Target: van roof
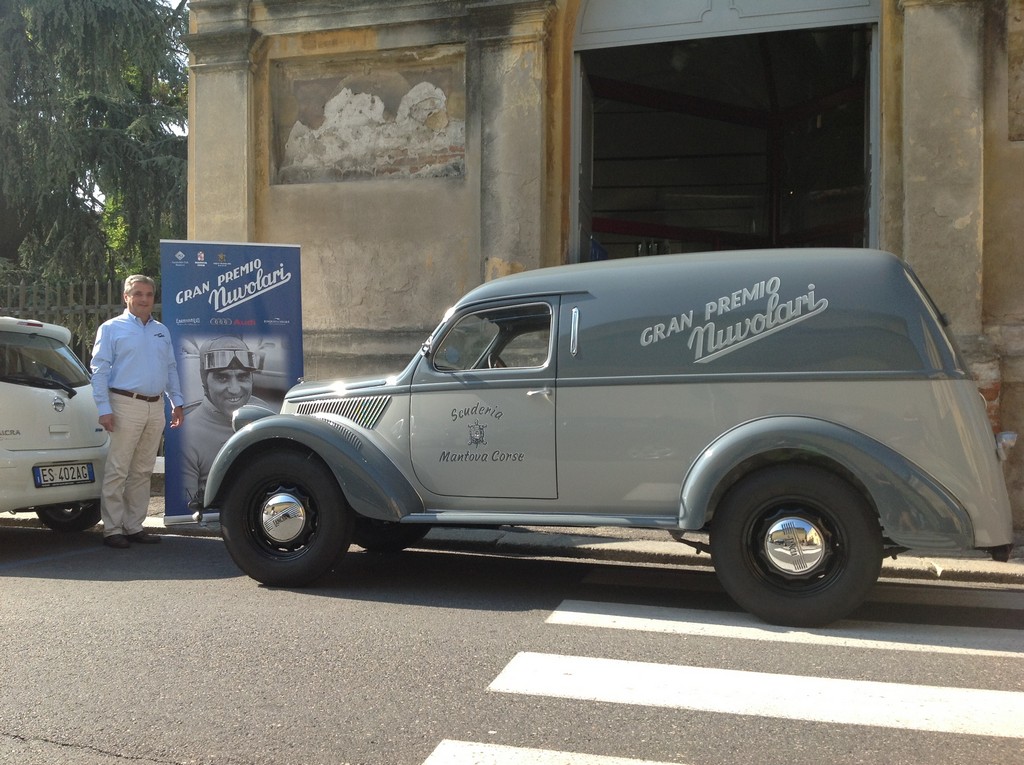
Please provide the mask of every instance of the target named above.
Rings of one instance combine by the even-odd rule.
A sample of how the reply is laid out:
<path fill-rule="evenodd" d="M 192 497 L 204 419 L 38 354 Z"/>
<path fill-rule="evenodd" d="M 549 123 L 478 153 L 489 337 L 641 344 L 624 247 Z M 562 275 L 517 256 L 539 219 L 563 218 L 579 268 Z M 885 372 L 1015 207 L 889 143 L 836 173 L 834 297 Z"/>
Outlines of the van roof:
<path fill-rule="evenodd" d="M 866 272 L 907 270 L 906 265 L 893 254 L 879 250 L 854 248 L 790 248 L 704 252 L 632 258 L 540 268 L 494 279 L 470 291 L 457 304 L 461 306 L 478 301 L 504 297 L 592 292 L 625 280 L 652 283 L 668 278 L 678 278 L 680 269 L 699 271 L 704 276 L 713 277 L 724 274 L 743 274 L 745 266 L 763 266 L 767 263 L 786 270 L 828 260 L 830 267 Z"/>

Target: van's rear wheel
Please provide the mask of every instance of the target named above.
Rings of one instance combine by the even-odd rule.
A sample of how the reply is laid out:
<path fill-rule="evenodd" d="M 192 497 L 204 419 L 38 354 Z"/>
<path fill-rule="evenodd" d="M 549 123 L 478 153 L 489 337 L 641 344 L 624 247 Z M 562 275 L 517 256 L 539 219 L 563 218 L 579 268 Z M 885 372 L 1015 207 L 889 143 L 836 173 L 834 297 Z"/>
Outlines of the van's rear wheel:
<path fill-rule="evenodd" d="M 352 531 L 352 513 L 334 476 L 316 455 L 292 450 L 259 455 L 245 464 L 227 489 L 220 517 L 223 538 L 233 560 L 249 576 L 265 584 L 280 586 L 304 586 L 326 574 L 349 548 Z"/>
<path fill-rule="evenodd" d="M 809 466 L 781 466 L 763 469 L 740 480 L 725 495 L 712 520 L 710 539 L 712 559 L 718 577 L 728 594 L 743 608 L 770 623 L 799 627 L 823 626 L 847 615 L 862 602 L 880 575 L 883 545 L 878 519 L 861 495 L 845 480 L 823 469 Z"/>

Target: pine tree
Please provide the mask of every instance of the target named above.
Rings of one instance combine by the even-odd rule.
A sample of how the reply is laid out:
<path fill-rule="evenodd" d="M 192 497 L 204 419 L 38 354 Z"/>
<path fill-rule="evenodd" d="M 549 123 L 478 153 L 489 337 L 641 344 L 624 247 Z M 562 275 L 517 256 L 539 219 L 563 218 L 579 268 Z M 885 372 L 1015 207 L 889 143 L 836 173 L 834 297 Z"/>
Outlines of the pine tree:
<path fill-rule="evenodd" d="M 187 76 L 183 38 L 188 28 L 184 0 L 0 0 L 0 275 L 41 278 L 116 278 L 128 271 L 155 271 L 159 261 L 159 238 L 182 238 L 185 233 Z"/>

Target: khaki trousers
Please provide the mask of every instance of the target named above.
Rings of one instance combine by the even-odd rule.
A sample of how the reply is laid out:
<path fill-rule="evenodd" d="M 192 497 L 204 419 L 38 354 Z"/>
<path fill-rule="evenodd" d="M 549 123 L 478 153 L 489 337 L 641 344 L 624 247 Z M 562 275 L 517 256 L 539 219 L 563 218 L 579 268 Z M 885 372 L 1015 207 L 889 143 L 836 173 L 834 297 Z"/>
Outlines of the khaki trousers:
<path fill-rule="evenodd" d="M 114 417 L 114 430 L 110 435 L 110 446 L 105 465 L 102 489 L 101 514 L 105 536 L 116 534 L 133 534 L 143 530 L 143 522 L 147 516 L 151 487 L 151 477 L 165 424 L 164 398 L 152 403 L 115 394 L 111 394 L 110 401 Z"/>

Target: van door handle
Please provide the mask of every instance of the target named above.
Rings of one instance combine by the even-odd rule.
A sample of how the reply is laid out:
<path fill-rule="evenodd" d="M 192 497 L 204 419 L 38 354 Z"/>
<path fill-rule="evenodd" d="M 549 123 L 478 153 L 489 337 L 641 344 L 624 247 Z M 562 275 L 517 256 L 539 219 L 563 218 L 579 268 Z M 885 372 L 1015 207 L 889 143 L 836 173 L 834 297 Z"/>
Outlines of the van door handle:
<path fill-rule="evenodd" d="M 551 397 L 552 391 L 550 387 L 545 387 L 540 389 L 532 390 L 527 391 L 527 396 L 532 397 L 532 396 L 541 395 L 547 397 Z"/>

